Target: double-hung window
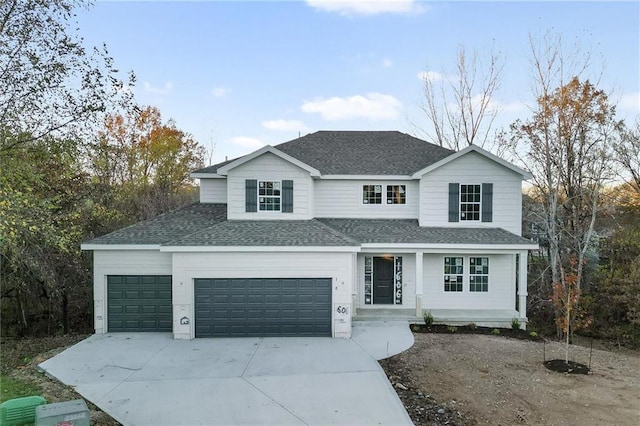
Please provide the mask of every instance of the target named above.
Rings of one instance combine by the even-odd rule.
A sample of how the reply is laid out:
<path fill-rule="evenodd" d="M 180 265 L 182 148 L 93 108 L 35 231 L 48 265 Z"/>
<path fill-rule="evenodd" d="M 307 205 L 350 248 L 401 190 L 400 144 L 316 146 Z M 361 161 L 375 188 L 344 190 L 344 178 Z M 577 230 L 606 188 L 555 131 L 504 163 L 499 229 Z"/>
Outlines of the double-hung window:
<path fill-rule="evenodd" d="M 463 292 L 463 275 L 464 271 L 463 266 L 463 257 L 444 257 L 444 292 Z"/>
<path fill-rule="evenodd" d="M 489 261 L 488 257 L 472 257 L 469 259 L 470 269 L 470 273 L 469 277 L 470 285 L 470 292 L 488 292 L 489 265 Z"/>
<path fill-rule="evenodd" d="M 384 185 L 363 185 L 363 204 L 367 204 L 382 205 L 386 193 L 386 204 L 406 204 L 406 185 L 386 185 L 386 189 Z"/>
<path fill-rule="evenodd" d="M 475 184 L 460 184 L 460 220 L 465 221 L 480 221 L 481 203 L 481 185 Z"/>
<path fill-rule="evenodd" d="M 281 181 L 258 181 L 258 205 L 259 211 L 281 211 Z"/>

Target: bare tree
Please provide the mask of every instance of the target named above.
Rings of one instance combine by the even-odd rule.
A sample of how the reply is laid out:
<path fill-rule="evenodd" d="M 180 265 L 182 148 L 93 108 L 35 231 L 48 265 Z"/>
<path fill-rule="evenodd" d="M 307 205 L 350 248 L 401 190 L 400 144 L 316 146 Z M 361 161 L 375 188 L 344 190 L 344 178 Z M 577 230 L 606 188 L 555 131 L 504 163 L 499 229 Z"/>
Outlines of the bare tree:
<path fill-rule="evenodd" d="M 424 82 L 424 102 L 422 108 L 434 132 L 425 131 L 427 137 L 444 147 L 459 150 L 469 145 L 475 144 L 483 147 L 488 141 L 493 123 L 499 111 L 499 107 L 494 97 L 500 87 L 504 61 L 501 55 L 492 48 L 486 64 L 482 62 L 476 49 L 469 56 L 463 46 L 459 46 L 456 64 L 457 68 L 455 76 L 448 76 L 433 72 L 426 72 L 422 75 Z"/>
<path fill-rule="evenodd" d="M 540 44 L 530 36 L 531 60 L 534 73 L 533 90 L 537 102 L 533 109 L 533 117 L 525 123 L 519 120 L 512 124 L 509 133 L 502 136 L 503 147 L 533 175 L 533 191 L 541 207 L 542 215 L 540 219 L 549 247 L 549 265 L 552 280 L 539 293 L 539 297 L 549 297 L 551 284 L 560 284 L 563 290 L 554 293 L 570 294 L 573 286 L 579 291 L 583 283 L 584 267 L 588 252 L 594 248 L 595 224 L 600 203 L 600 192 L 605 182 L 612 177 L 612 147 L 615 143 L 620 123 L 615 121 L 615 108 L 609 102 L 608 95 L 584 77 L 590 67 L 590 55 L 572 45 L 569 54 L 560 37 L 547 35 Z"/>
<path fill-rule="evenodd" d="M 630 128 L 626 127 L 621 127 L 621 136 L 619 141 L 614 145 L 615 153 L 615 158 L 621 167 L 622 177 L 626 182 L 628 179 L 631 186 L 640 196 L 640 117 L 636 117 L 634 127 Z"/>

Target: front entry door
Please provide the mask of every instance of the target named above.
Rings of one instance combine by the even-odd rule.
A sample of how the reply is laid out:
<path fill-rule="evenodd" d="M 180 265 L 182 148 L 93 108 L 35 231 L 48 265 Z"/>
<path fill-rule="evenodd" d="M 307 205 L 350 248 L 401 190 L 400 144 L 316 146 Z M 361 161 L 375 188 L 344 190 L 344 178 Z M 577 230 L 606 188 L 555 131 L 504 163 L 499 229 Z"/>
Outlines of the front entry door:
<path fill-rule="evenodd" d="M 373 304 L 393 304 L 394 288 L 394 261 L 393 257 L 388 258 L 380 257 L 373 257 Z"/>

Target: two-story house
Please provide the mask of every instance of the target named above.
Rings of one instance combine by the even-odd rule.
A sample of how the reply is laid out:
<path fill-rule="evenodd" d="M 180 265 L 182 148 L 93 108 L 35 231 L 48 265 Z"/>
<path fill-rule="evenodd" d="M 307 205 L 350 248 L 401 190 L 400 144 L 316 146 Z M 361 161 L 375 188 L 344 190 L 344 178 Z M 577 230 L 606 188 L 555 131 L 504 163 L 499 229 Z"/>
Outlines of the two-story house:
<path fill-rule="evenodd" d="M 200 180 L 200 202 L 91 240 L 81 247 L 94 253 L 94 300 L 96 333 L 119 331 L 172 331 L 176 339 L 216 336 L 321 336 L 350 337 L 352 319 L 381 317 L 419 320 L 427 310 L 441 323 L 509 326 L 513 317 L 526 324 L 527 251 L 538 246 L 521 237 L 522 181 L 529 177 L 525 171 L 473 145 L 457 153 L 396 131 L 320 131 L 273 147 L 268 146 L 242 157 L 196 171 L 191 175 Z"/>

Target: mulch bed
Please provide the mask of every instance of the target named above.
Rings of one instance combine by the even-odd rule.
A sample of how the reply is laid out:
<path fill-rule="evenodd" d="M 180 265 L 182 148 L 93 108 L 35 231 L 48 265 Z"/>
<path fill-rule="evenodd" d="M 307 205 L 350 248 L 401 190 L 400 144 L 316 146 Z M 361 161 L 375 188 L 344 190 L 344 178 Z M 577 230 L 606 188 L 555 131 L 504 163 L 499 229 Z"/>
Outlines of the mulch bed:
<path fill-rule="evenodd" d="M 495 328 L 478 326 L 471 324 L 456 326 L 451 326 L 440 324 L 433 324 L 428 326 L 424 324 L 411 324 L 411 330 L 415 333 L 434 333 L 457 334 L 474 334 L 493 335 L 514 338 L 521 340 L 542 341 L 542 337 L 536 334 L 532 335 L 527 330 L 508 328 Z"/>
<path fill-rule="evenodd" d="M 569 361 L 558 359 L 548 360 L 544 362 L 544 366 L 548 369 L 557 372 L 571 374 L 582 374 L 586 375 L 589 374 L 590 370 L 588 366 L 584 364 L 569 360 Z"/>

